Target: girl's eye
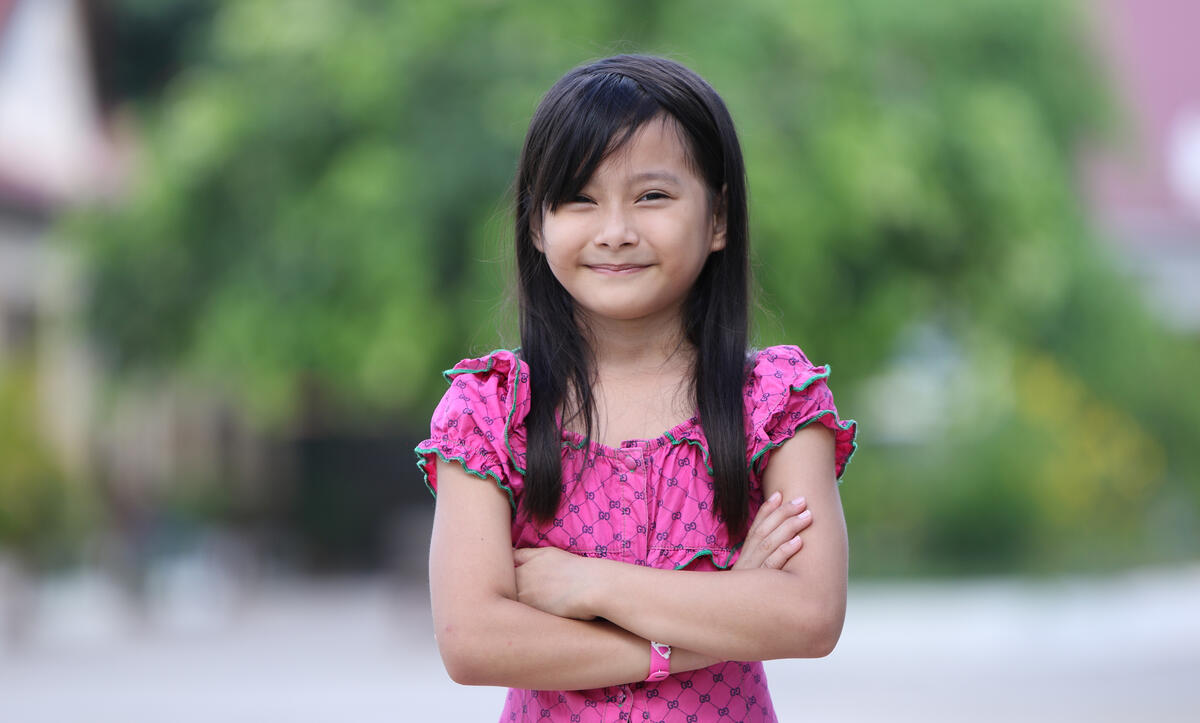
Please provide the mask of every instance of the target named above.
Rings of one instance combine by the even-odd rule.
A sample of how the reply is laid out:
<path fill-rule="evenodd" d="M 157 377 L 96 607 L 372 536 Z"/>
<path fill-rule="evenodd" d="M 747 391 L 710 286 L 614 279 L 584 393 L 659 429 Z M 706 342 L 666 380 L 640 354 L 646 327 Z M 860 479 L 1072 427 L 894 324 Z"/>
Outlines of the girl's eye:
<path fill-rule="evenodd" d="M 570 203 L 589 203 L 592 201 L 588 197 L 581 195 L 576 195 L 570 199 Z"/>
<path fill-rule="evenodd" d="M 656 200 L 668 198 L 666 194 L 659 192 L 655 191 L 651 191 L 643 195 L 640 199 L 649 200 Z"/>

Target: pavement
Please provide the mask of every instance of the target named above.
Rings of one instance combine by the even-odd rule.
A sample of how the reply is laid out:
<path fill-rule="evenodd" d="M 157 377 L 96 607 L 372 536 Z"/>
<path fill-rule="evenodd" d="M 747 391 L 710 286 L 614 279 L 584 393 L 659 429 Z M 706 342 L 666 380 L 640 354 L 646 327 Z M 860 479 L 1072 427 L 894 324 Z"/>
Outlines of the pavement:
<path fill-rule="evenodd" d="M 505 691 L 457 686 L 445 675 L 433 641 L 427 592 L 422 582 L 377 577 L 324 580 L 278 578 L 240 584 L 205 565 L 185 561 L 152 576 L 147 603 L 136 610 L 102 574 L 84 571 L 29 585 L 21 624 L 0 640 L 0 723 L 312 722 L 496 721 Z M 1179 568 L 1142 570 L 1112 576 L 1032 580 L 1013 578 L 950 582 L 852 582 L 846 626 L 837 650 L 826 659 L 771 661 L 765 665 L 781 721 L 1200 721 L 1200 565 Z M 7 594 L 12 617 L 12 584 L 0 584 L 0 612 Z"/>

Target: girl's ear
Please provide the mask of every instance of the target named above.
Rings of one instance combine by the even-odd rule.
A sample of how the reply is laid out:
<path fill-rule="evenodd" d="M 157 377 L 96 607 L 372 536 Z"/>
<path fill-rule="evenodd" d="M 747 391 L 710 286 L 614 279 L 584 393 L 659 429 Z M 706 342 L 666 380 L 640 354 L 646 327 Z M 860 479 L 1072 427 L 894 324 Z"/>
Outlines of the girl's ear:
<path fill-rule="evenodd" d="M 719 193 L 714 201 L 713 218 L 712 220 L 713 226 L 712 238 L 710 246 L 710 252 L 721 250 L 725 248 L 726 244 L 727 229 L 726 210 L 726 187 L 724 184 Z"/>

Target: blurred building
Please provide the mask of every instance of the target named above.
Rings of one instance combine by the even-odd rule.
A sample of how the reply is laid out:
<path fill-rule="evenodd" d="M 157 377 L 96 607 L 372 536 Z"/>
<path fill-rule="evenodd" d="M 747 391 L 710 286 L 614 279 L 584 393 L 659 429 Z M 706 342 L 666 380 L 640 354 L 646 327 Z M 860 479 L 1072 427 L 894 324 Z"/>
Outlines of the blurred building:
<path fill-rule="evenodd" d="M 1090 155 L 1085 164 L 1085 186 L 1098 225 L 1131 270 L 1140 278 L 1152 305 L 1173 327 L 1200 332 L 1200 45 L 1196 37 L 1200 27 L 1200 4 L 1194 0 L 1096 0 L 1092 4 L 1099 45 L 1124 114 L 1122 133 L 1116 145 Z"/>
<path fill-rule="evenodd" d="M 0 364 L 32 363 L 37 381 L 40 411 L 36 421 L 70 472 L 81 472 L 88 464 L 88 423 L 96 378 L 86 350 L 73 333 L 58 326 L 79 295 L 72 260 L 48 241 L 60 209 L 117 187 L 121 155 L 98 106 L 86 14 L 76 0 L 0 0 Z"/>

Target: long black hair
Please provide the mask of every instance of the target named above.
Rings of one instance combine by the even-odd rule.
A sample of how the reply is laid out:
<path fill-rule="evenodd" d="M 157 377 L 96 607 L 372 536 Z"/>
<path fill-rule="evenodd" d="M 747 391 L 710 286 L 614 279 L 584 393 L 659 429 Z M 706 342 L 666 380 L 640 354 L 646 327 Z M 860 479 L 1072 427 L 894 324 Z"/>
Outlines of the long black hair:
<path fill-rule="evenodd" d="M 555 413 L 562 407 L 564 424 L 579 419 L 588 438 L 593 431 L 593 353 L 578 322 L 574 300 L 557 280 L 533 240 L 545 208 L 553 210 L 579 193 L 603 160 L 626 143 L 643 124 L 664 113 L 681 130 L 691 164 L 708 188 L 711 209 L 718 203 L 726 225 L 726 246 L 710 254 L 685 304 L 685 337 L 696 349 L 692 390 L 707 441 L 714 480 L 715 509 L 732 536 L 741 536 L 747 521 L 749 488 L 742 394 L 746 370 L 748 314 L 748 230 L 745 174 L 741 150 L 730 114 L 714 89 L 693 71 L 669 59 L 642 55 L 618 55 L 575 68 L 562 77 L 544 96 L 530 123 L 519 164 L 515 192 L 515 239 L 519 284 L 521 355 L 530 366 L 531 406 L 526 419 L 527 449 L 524 502 L 536 520 L 552 518 L 562 498 L 561 435 Z"/>

